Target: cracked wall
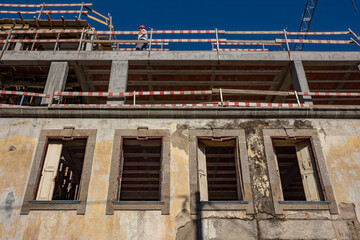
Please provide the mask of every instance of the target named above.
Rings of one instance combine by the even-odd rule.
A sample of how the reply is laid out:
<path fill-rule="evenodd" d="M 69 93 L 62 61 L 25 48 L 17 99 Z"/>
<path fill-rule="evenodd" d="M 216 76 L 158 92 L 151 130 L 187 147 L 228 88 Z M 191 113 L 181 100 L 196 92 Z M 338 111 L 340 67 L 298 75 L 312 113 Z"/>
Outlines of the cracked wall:
<path fill-rule="evenodd" d="M 287 119 L 260 120 L 160 119 L 28 119 L 0 119 L 0 234 L 3 239 L 180 239 L 195 239 L 199 237 L 209 239 L 359 239 L 360 195 L 360 135 L 360 120 L 297 120 Z M 85 215 L 78 215 L 73 211 L 30 211 L 29 216 L 19 214 L 34 154 L 41 129 L 61 129 L 65 126 L 72 126 L 76 128 L 97 129 L 96 143 Z M 161 215 L 161 211 L 115 211 L 114 215 L 105 215 L 107 193 L 114 133 L 115 129 L 135 129 L 140 126 L 146 126 L 150 129 L 167 129 L 171 135 L 170 164 L 170 215 Z M 234 129 L 245 129 L 247 149 L 255 214 L 247 215 L 245 211 L 204 211 L 198 215 L 190 215 L 189 193 L 189 129 L 211 129 L 211 128 Z M 314 210 L 304 211 L 285 211 L 283 215 L 274 215 L 273 203 L 262 133 L 262 129 L 285 129 L 283 128 L 316 129 L 319 135 L 340 215 L 332 215 L 327 211 Z"/>

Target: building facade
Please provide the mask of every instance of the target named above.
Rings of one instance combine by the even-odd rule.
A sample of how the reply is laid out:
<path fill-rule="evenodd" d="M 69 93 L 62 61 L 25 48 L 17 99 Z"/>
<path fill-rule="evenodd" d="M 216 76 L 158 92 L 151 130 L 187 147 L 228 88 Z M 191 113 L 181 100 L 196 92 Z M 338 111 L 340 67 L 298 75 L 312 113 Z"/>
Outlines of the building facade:
<path fill-rule="evenodd" d="M 135 52 L 107 51 L 90 41 L 80 46 L 63 44 L 54 52 L 55 42 L 30 46 L 17 42 L 12 42 L 0 58 L 1 84 L 3 90 L 46 94 L 38 96 L 12 93 L 1 95 L 0 124 L 0 235 L 4 239 L 360 239 L 360 98 L 356 96 L 318 96 L 300 95 L 305 92 L 360 92 L 360 52 L 290 52 L 283 51 L 261 52 L 174 51 L 154 52 L 143 51 Z M 103 92 L 95 96 L 76 92 Z"/>

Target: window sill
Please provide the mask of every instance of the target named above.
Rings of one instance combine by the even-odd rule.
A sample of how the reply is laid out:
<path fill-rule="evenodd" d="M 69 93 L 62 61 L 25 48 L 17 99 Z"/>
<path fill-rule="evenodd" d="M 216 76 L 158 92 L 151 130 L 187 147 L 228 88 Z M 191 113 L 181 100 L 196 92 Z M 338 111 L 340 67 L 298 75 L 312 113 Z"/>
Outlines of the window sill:
<path fill-rule="evenodd" d="M 282 210 L 330 210 L 331 206 L 331 202 L 329 201 L 278 201 L 279 205 Z"/>
<path fill-rule="evenodd" d="M 58 200 L 44 201 L 34 200 L 30 200 L 29 203 L 34 204 L 79 204 L 82 202 L 78 200 Z"/>
<path fill-rule="evenodd" d="M 154 211 L 159 210 L 157 211 L 162 211 L 164 206 L 165 206 L 165 202 L 161 201 L 112 201 L 112 203 L 114 211 L 119 210 L 138 211 Z"/>
<path fill-rule="evenodd" d="M 25 215 L 27 215 L 30 211 L 34 210 L 37 211 L 41 210 L 46 211 L 77 211 L 77 215 L 81 215 L 85 214 L 85 210 L 86 202 L 84 202 L 77 200 L 56 200 L 46 201 L 32 200 L 27 201 L 29 202 L 25 202 L 23 206 L 20 214 Z"/>
<path fill-rule="evenodd" d="M 197 202 L 197 210 L 200 211 L 236 211 L 243 210 L 248 211 L 253 206 L 247 201 L 203 201 L 201 202 Z"/>

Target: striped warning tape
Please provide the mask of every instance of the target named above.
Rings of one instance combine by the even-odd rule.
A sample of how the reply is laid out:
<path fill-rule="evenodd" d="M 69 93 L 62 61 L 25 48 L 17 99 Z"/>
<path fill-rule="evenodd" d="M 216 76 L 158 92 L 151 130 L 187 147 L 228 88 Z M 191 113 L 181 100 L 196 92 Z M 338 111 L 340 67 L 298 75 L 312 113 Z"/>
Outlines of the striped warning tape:
<path fill-rule="evenodd" d="M 187 42 L 194 42 L 198 43 L 213 42 L 217 42 L 217 40 L 215 39 L 152 39 L 152 42 L 176 42 L 180 43 Z M 226 39 L 219 39 L 219 41 L 226 41 Z"/>
<path fill-rule="evenodd" d="M 136 48 L 120 48 L 117 50 L 122 51 L 136 51 Z M 168 51 L 171 49 L 165 49 L 155 48 L 151 48 L 151 51 Z M 149 49 L 146 50 L 149 51 Z"/>
<path fill-rule="evenodd" d="M 219 51 L 242 51 L 247 52 L 245 51 L 253 52 L 262 51 L 260 52 L 264 51 L 268 51 L 268 49 L 219 49 Z M 217 51 L 217 49 L 213 49 L 213 51 Z"/>
<path fill-rule="evenodd" d="M 343 96 L 347 97 L 354 96 L 360 96 L 360 92 L 297 92 L 298 95 L 311 96 Z M 289 95 L 295 95 L 295 93 L 293 92 L 289 92 Z"/>
<path fill-rule="evenodd" d="M 337 32 L 287 32 L 287 35 L 344 35 L 351 34 L 351 32 L 347 31 L 339 31 Z"/>
<path fill-rule="evenodd" d="M 213 30 L 155 30 L 152 34 L 214 34 L 217 33 Z M 83 30 L 16 30 L 11 33 L 16 34 L 26 34 L 47 33 L 81 33 Z M 83 33 L 88 34 L 101 34 L 110 35 L 108 34 L 115 35 L 136 35 L 140 32 L 136 31 L 99 31 L 87 30 Z M 342 31 L 340 32 L 307 32 L 309 33 L 303 32 L 287 32 L 287 35 L 346 35 L 352 33 L 348 31 Z M 248 35 L 259 34 L 266 34 L 279 35 L 283 35 L 283 31 L 236 31 L 235 30 L 236 34 L 243 35 L 250 34 Z M 227 31 L 219 30 L 217 34 L 229 34 L 233 32 Z M 8 34 L 8 31 L 0 31 L 0 34 Z M 11 12 L 17 13 L 17 11 L 13 11 Z M 38 14 L 41 11 L 37 11 Z M 7 12 L 6 10 L 2 12 Z"/>
<path fill-rule="evenodd" d="M 123 45 L 134 45 L 137 43 L 133 42 L 121 42 L 116 44 Z M 169 45 L 169 43 L 156 42 L 155 44 L 153 41 L 151 45 Z"/>
<path fill-rule="evenodd" d="M 323 44 L 351 44 L 352 42 L 353 41 L 343 40 L 312 40 L 292 39 L 288 39 L 288 42 L 291 43 L 306 43 Z M 286 40 L 284 39 L 276 39 L 275 42 L 280 43 L 286 43 Z"/>
<path fill-rule="evenodd" d="M 119 97 L 135 96 L 139 96 L 160 95 L 208 95 L 212 94 L 212 90 L 203 90 L 201 91 L 158 91 L 138 92 L 56 92 L 55 91 L 54 96 L 88 96 L 107 97 L 107 96 L 114 97 Z"/>
<path fill-rule="evenodd" d="M 50 94 L 35 93 L 31 92 L 12 91 L 8 91 L 2 90 L 1 92 L 0 90 L 0 95 L 12 95 L 29 96 L 42 97 L 46 98 L 50 98 Z"/>
<path fill-rule="evenodd" d="M 19 14 L 17 13 L 26 14 L 40 14 L 38 13 L 47 14 L 45 13 L 52 14 L 65 14 L 82 13 L 88 13 L 88 11 L 69 10 L 59 10 L 61 11 L 55 10 L 49 10 L 47 11 L 0 11 L 0 15 L 1 13 L 6 14 Z"/>
<path fill-rule="evenodd" d="M 303 104 L 298 105 L 297 103 L 268 103 L 246 102 L 224 102 L 222 105 L 219 101 L 219 103 L 209 103 L 187 104 L 139 104 L 135 105 L 129 104 L 131 105 L 117 104 L 56 104 L 52 106 L 63 107 L 222 107 L 220 106 L 227 107 L 264 107 L 289 108 L 306 107 L 309 105 Z"/>
<path fill-rule="evenodd" d="M 33 43 L 45 43 L 62 42 L 80 42 L 80 39 L 10 39 L 6 40 L 0 40 L 0 43 L 9 42 L 16 42 Z"/>
<path fill-rule="evenodd" d="M 160 91 L 128 92 L 64 92 L 60 91 L 54 93 L 54 96 L 84 96 L 105 97 L 121 97 L 134 96 L 138 96 L 161 95 L 210 95 L 214 93 L 212 90 L 200 90 L 196 91 Z M 351 97 L 355 97 L 360 96 L 360 92 L 295 92 L 284 92 L 292 96 L 296 95 L 315 96 L 336 96 Z M 31 92 L 11 91 L 1 90 L 0 95 L 9 95 L 32 96 L 49 98 L 50 94 L 37 93 Z"/>
<path fill-rule="evenodd" d="M 85 6 L 91 6 L 94 4 L 90 3 L 82 3 L 84 4 L 79 3 L 81 4 L 46 4 L 43 6 L 48 7 L 68 7 Z M 41 7 L 44 5 L 42 4 L 0 4 L 0 7 L 30 7 L 28 8 L 37 7 Z"/>
<path fill-rule="evenodd" d="M 220 105 L 217 103 L 213 103 L 209 104 L 205 103 L 200 103 L 202 104 L 139 104 L 135 105 L 129 104 L 131 105 L 115 104 L 55 104 L 51 106 L 60 107 L 217 107 Z"/>
<path fill-rule="evenodd" d="M 248 102 L 224 102 L 224 106 L 228 106 L 245 107 L 284 107 L 288 108 L 297 107 L 304 107 L 308 105 L 302 104 L 299 105 L 295 103 L 266 103 Z"/>
<path fill-rule="evenodd" d="M 246 43 L 248 42 L 228 42 L 230 43 L 224 42 L 219 42 L 219 45 L 257 45 L 255 46 L 262 45 L 260 46 L 265 45 L 267 44 L 265 43 L 261 43 L 253 42 L 249 43 L 251 42 Z"/>

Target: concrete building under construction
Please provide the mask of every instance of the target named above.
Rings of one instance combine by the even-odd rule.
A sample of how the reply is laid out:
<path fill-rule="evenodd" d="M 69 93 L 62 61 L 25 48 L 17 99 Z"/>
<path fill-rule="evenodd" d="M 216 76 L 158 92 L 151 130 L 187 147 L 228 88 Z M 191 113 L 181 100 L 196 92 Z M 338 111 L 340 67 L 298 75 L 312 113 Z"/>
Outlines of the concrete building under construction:
<path fill-rule="evenodd" d="M 90 4 L 42 4 L 29 7 L 41 9 L 29 13 L 18 10 L 29 6 L 1 3 L 1 7 L 16 8 L 17 19 L 5 18 L 0 20 L 0 182 L 0 236 L 4 239 L 178 239 L 360 239 L 360 51 L 291 51 L 294 44 L 358 44 L 359 38 L 351 29 L 341 32 L 307 32 L 307 39 L 295 38 L 306 33 L 285 31 L 255 32 L 215 30 L 149 30 L 149 40 L 136 40 L 137 31 L 115 31 L 110 16 L 105 16 L 92 9 Z M 171 44 L 209 43 L 207 51 L 171 51 Z M 272 36 L 275 40 L 241 40 L 244 34 Z M 55 20 L 51 14 L 67 12 L 80 16 Z M 90 26 L 89 21 L 103 22 L 108 30 L 98 31 Z M 131 51 L 135 43 L 149 43 L 147 51 Z M 57 7 L 77 7 L 81 10 L 49 10 Z M 25 20 L 24 14 L 36 15 L 32 20 Z M 129 34 L 133 39 L 124 39 Z"/>

